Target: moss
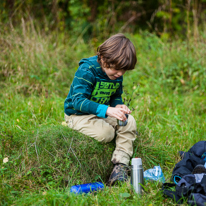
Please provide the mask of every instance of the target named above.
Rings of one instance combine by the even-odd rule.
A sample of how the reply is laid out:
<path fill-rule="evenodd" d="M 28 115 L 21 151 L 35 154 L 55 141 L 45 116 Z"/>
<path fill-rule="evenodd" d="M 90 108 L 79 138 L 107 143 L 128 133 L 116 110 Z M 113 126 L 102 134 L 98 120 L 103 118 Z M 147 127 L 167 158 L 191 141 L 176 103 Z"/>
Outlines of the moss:
<path fill-rule="evenodd" d="M 106 183 L 113 168 L 111 161 L 112 154 L 115 148 L 115 141 L 105 144 L 100 143 L 92 138 L 82 134 L 67 127 L 59 125 L 58 126 L 52 125 L 50 126 L 42 126 L 35 131 L 21 132 L 14 135 L 10 149 L 7 148 L 6 152 L 12 154 L 7 165 L 8 172 L 5 172 L 5 178 L 9 178 L 8 184 L 13 185 L 16 189 L 23 190 L 28 188 L 31 190 L 38 187 L 47 188 L 49 186 L 58 187 L 62 187 L 98 181 Z M 153 145 L 148 140 L 146 143 L 144 139 L 148 133 L 142 133 L 141 134 L 134 143 L 134 157 L 142 157 L 144 169 L 150 168 L 155 165 L 161 164 L 165 164 L 165 160 L 170 161 L 170 157 L 168 157 L 166 146 Z"/>

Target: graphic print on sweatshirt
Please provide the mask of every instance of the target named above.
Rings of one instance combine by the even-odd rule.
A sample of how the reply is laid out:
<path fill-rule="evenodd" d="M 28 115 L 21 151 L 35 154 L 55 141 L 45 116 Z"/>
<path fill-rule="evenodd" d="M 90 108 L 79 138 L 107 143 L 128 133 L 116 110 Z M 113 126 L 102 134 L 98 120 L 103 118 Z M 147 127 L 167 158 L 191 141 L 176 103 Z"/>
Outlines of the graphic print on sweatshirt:
<path fill-rule="evenodd" d="M 110 101 L 110 97 L 115 93 L 116 93 L 116 90 L 120 87 L 120 83 L 109 82 L 105 82 L 101 81 L 103 82 L 97 82 L 91 96 L 90 100 L 101 104 L 106 104 Z"/>

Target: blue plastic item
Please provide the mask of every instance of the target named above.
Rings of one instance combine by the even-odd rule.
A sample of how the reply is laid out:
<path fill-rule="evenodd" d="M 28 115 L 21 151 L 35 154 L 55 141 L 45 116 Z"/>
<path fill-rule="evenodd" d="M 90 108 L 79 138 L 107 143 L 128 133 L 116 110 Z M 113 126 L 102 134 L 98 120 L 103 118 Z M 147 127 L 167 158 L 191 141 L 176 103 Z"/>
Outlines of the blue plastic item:
<path fill-rule="evenodd" d="M 94 183 L 90 183 L 78 185 L 73 186 L 70 188 L 70 192 L 72 193 L 79 194 L 83 193 L 87 193 L 99 190 L 102 190 L 104 188 L 104 184 L 100 182 L 96 182 Z"/>
<path fill-rule="evenodd" d="M 165 182 L 165 178 L 161 168 L 160 166 L 154 166 L 154 167 L 153 169 L 149 169 L 145 171 L 144 172 L 144 179 L 147 180 L 159 181 L 164 183 Z"/>

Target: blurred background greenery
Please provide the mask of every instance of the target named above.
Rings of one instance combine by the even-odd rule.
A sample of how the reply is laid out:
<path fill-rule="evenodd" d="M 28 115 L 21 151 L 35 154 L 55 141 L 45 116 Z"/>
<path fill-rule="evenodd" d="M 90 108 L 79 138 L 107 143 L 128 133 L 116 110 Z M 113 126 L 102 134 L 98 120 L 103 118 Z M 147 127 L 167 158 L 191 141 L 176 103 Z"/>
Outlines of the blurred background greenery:
<path fill-rule="evenodd" d="M 2 0 L 0 3 L 0 26 L 7 24 L 10 25 L 15 26 L 19 25 L 22 21 L 28 21 L 35 20 L 45 33 L 57 31 L 60 32 L 67 32 L 73 38 L 77 38 L 80 34 L 87 41 L 92 38 L 96 38 L 100 39 L 107 38 L 111 33 L 124 32 L 135 33 L 141 30 L 146 30 L 150 32 L 154 32 L 163 38 L 189 38 L 190 36 L 199 37 L 199 33 L 198 28 L 204 28 L 206 17 L 206 0 L 132 0 L 58 0 Z"/>

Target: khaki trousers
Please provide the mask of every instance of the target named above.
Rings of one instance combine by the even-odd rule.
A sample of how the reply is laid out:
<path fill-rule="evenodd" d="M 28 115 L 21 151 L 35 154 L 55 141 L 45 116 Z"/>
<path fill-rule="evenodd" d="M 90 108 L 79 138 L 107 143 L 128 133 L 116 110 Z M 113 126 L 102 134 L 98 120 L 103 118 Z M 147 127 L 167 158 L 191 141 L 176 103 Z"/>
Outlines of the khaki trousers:
<path fill-rule="evenodd" d="M 117 125 L 117 121 L 115 118 L 111 117 L 104 118 L 100 118 L 95 115 L 91 114 L 92 115 L 73 115 L 69 116 L 65 114 L 65 118 L 67 125 L 71 128 L 91 137 L 101 142 L 106 143 L 112 141 L 115 137 L 116 134 L 116 147 L 114 152 L 113 153 L 111 161 L 115 164 L 118 163 L 122 163 L 128 165 L 129 165 L 130 158 L 132 157 L 133 153 L 133 141 L 135 140 L 136 126 L 136 122 L 133 116 L 129 115 L 128 118 L 128 122 L 126 126 L 119 126 Z"/>

